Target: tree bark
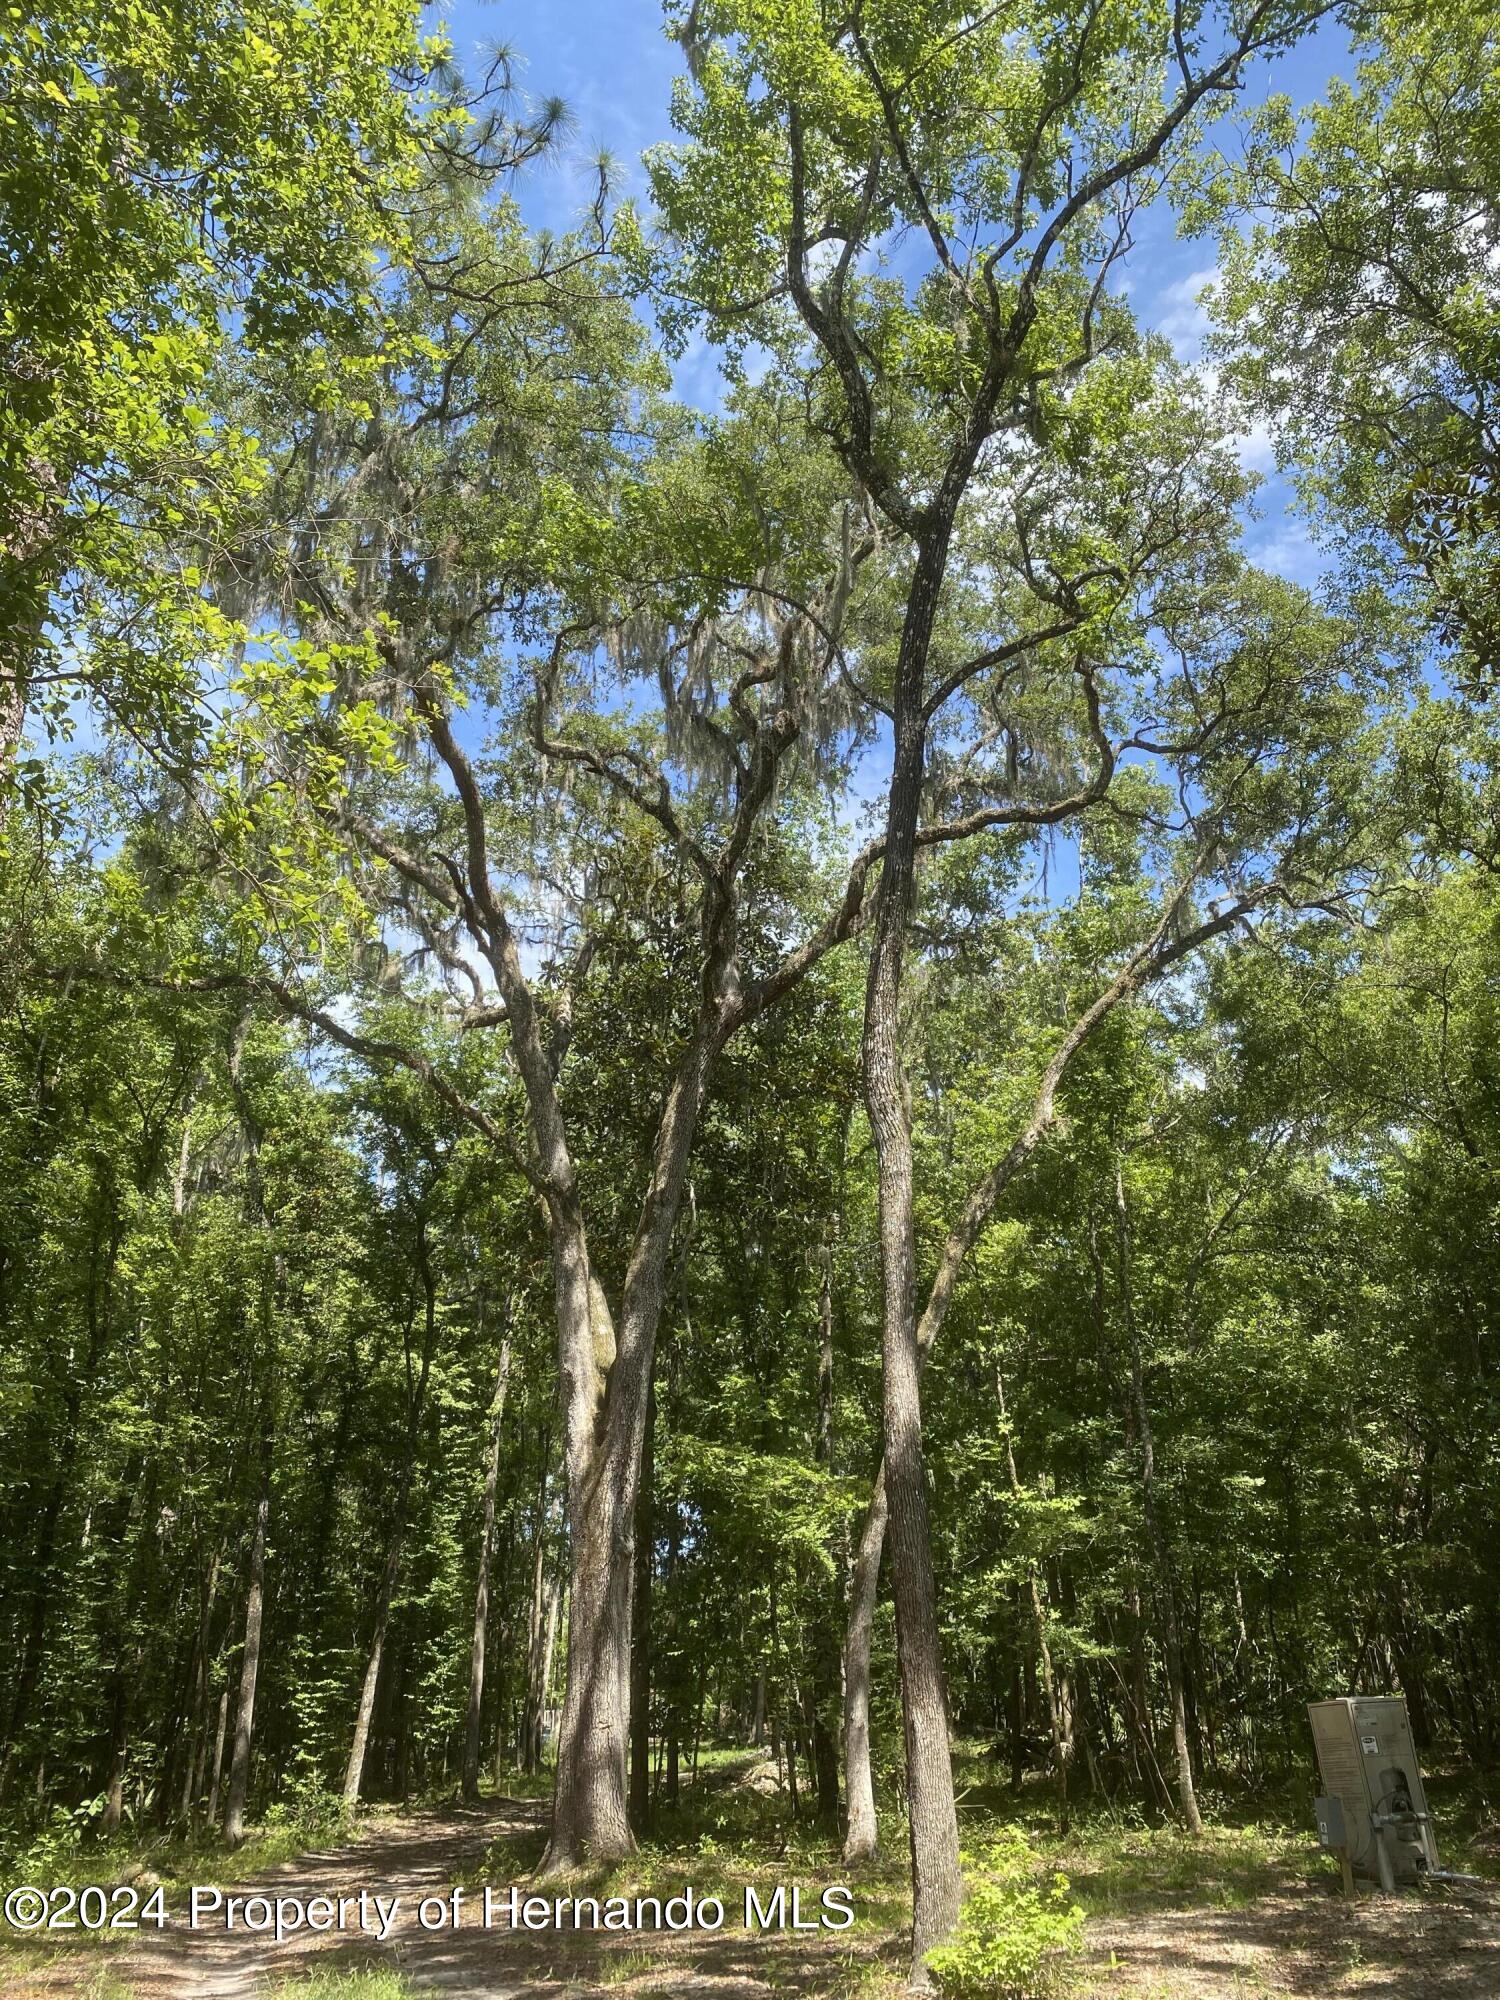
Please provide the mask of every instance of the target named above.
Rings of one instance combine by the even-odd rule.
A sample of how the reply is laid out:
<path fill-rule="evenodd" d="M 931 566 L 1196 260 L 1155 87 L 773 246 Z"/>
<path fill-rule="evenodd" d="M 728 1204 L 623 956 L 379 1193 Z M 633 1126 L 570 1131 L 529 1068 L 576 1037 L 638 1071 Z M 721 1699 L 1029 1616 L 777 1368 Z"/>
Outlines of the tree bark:
<path fill-rule="evenodd" d="M 210 1827 L 217 1823 L 223 1771 L 223 1756 L 227 1732 L 229 1701 L 229 1689 L 227 1677 L 220 1696 L 207 1809 L 207 1822 Z"/>
<path fill-rule="evenodd" d="M 808 1719 L 819 1822 L 830 1838 L 836 1838 L 839 1826 L 838 1716 L 840 1703 L 841 1655 L 838 1620 L 841 1591 L 821 1591 L 814 1619 L 814 1661 Z M 820 1290 L 820 1334 L 815 1461 L 831 1475 L 834 1455 L 834 1307 L 833 1286 L 837 1215 L 829 1219 L 822 1248 Z M 838 1550 L 829 1550 L 837 1574 Z"/>
<path fill-rule="evenodd" d="M 1056 1674 L 1048 1632 L 1046 1610 L 1036 1564 L 1029 1565 L 1028 1582 L 1033 1624 L 1047 1703 L 1055 1772 L 1058 1784 L 1061 1831 L 1068 1831 L 1068 1784 L 1073 1753 L 1070 1701 Z M 1004 1431 L 1009 1486 L 1014 1497 L 1020 1499 L 1021 1490 L 1004 1392 L 1003 1378 L 996 1372 L 997 1401 Z"/>
<path fill-rule="evenodd" d="M 843 1854 L 846 1862 L 873 1859 L 878 1851 L 878 1826 L 873 1790 L 870 1737 L 870 1688 L 872 1641 L 879 1572 L 887 1522 L 883 1463 L 879 1468 L 852 1569 L 848 1621 L 843 1660 L 845 1691 L 845 1780 L 847 1804 L 847 1826 Z"/>
<path fill-rule="evenodd" d="M 883 1444 L 903 1711 L 913 1883 L 912 1988 L 931 1990 L 925 1955 L 951 1933 L 958 1919 L 962 1889 L 921 1427 L 920 1362 L 917 1337 L 913 1160 L 908 1096 L 902 1060 L 900 1001 L 906 941 L 915 892 L 915 854 L 925 751 L 921 706 L 926 654 L 947 555 L 947 529 L 928 534 L 920 543 L 897 666 L 893 768 L 888 800 L 884 865 L 876 903 L 875 932 L 866 995 L 863 1047 L 866 1102 L 876 1149 L 883 1306 Z"/>
<path fill-rule="evenodd" d="M 654 1538 L 654 1485 L 655 1381 L 650 1385 L 635 1528 L 631 1684 L 631 1742 L 629 1816 L 637 1834 L 643 1836 L 649 1829 L 651 1802 L 651 1623 Z"/>
<path fill-rule="evenodd" d="M 494 1533 L 503 1419 L 511 1360 L 509 1324 L 510 1302 L 507 1298 L 495 1390 L 492 1404 L 490 1450 L 486 1471 L 471 1647 L 469 1693 L 466 1717 L 462 1790 L 465 1800 L 472 1803 L 478 1799 L 489 1596 L 489 1575 Z"/>
<path fill-rule="evenodd" d="M 343 1785 L 343 1805 L 351 1812 L 358 1804 L 385 1647 L 391 1607 L 399 1577 L 407 1524 L 407 1515 L 419 1435 L 436 1336 L 436 1280 L 432 1268 L 425 1216 L 417 1233 L 418 1265 L 424 1297 L 423 1341 L 419 1375 L 413 1382 L 409 1322 L 405 1334 L 407 1416 L 406 1435 L 391 1533 L 376 1600 L 374 1626 Z"/>
<path fill-rule="evenodd" d="M 1115 1179 L 1116 1219 L 1123 1315 L 1130 1343 L 1132 1393 L 1137 1424 L 1143 1513 L 1159 1588 L 1178 1797 L 1182 1820 L 1192 1836 L 1202 1835 L 1203 1824 L 1195 1790 L 1186 1708 L 1183 1654 L 1172 1563 L 1157 1500 L 1153 1429 L 1145 1389 L 1139 1336 L 1131 1294 L 1130 1228 L 1122 1175 L 1117 1165 Z"/>
<path fill-rule="evenodd" d="M 1177 917 L 1200 871 L 1196 863 L 1165 902 L 1155 927 L 1126 964 L 1075 1020 L 1043 1071 L 1026 1123 L 1011 1145 L 972 1192 L 945 1242 L 916 1334 L 919 1369 L 925 1362 L 946 1318 L 963 1265 L 1009 1185 L 1024 1168 L 1056 1120 L 1058 1090 L 1069 1065 L 1110 1013 L 1159 973 L 1226 929 L 1246 907 L 1244 899 L 1181 937 L 1172 936 Z M 846 1783 L 849 1800 L 849 1832 L 844 1853 L 849 1860 L 875 1853 L 877 1834 L 870 1761 L 868 1713 L 871 1644 L 879 1569 L 887 1521 L 883 1461 L 878 1470 L 853 1575 L 844 1652 Z"/>
<path fill-rule="evenodd" d="M 227 1844 L 235 1846 L 244 1838 L 252 1749 L 255 1702 L 260 1658 L 267 1535 L 270 1505 L 268 1464 L 254 1520 L 247 1589 L 245 1629 L 224 1835 Z"/>
<path fill-rule="evenodd" d="M 216 1550 L 210 1561 L 202 1593 L 199 1623 L 196 1636 L 189 1721 L 191 1734 L 191 1745 L 185 1759 L 183 1784 L 178 1817 L 185 1824 L 190 1823 L 201 1780 L 209 1713 L 209 1646 L 213 1610 L 218 1586 L 219 1554 Z"/>
<path fill-rule="evenodd" d="M 342 1798 L 346 1811 L 352 1811 L 358 1804 L 385 1647 L 390 1611 L 399 1575 L 404 1542 L 405 1527 L 404 1506 L 390 1538 L 377 1594 L 374 1625 L 343 1784 Z"/>

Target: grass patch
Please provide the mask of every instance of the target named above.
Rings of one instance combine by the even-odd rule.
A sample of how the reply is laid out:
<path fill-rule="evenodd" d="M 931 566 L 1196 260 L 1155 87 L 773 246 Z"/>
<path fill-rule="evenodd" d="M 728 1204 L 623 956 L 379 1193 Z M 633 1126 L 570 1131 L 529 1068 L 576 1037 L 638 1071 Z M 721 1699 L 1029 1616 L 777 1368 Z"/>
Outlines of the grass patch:
<path fill-rule="evenodd" d="M 1039 1843 L 1049 1862 L 1068 1875 L 1075 1895 L 1089 1917 L 1114 1916 L 1165 1909 L 1234 1909 L 1314 1877 L 1338 1877 L 1337 1863 L 1319 1849 L 1314 1839 L 1298 1829 L 1275 1826 L 1208 1826 L 1201 1837 L 1193 1840 L 1176 1827 L 1140 1827 L 1101 1815 L 1078 1827 L 1065 1839 Z"/>
<path fill-rule="evenodd" d="M 304 1978 L 283 1982 L 275 1988 L 272 2000 L 418 2000 L 417 1990 L 396 1971 L 382 1968 L 359 1970 L 313 1972 Z"/>
<path fill-rule="evenodd" d="M 622 1985 L 661 1969 L 663 1964 L 661 1953 L 639 1947 L 635 1947 L 603 1958 L 595 1975 L 596 1983 L 602 1986 Z"/>

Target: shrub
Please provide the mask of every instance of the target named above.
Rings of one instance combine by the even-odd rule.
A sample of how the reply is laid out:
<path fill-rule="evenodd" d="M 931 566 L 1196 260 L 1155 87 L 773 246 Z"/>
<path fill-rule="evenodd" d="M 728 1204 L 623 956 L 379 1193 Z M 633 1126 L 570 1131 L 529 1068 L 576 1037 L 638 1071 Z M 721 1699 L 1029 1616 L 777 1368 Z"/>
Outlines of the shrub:
<path fill-rule="evenodd" d="M 964 1860 L 973 1877 L 959 1929 L 951 1941 L 931 1953 L 928 1962 L 946 1996 L 954 2000 L 1032 2000 L 1053 1985 L 1059 1961 L 1079 1948 L 1084 1918 L 1083 1908 L 1070 1900 L 1068 1878 L 1057 1873 L 1045 1884 L 1034 1880 L 1032 1854 L 1023 1832 L 1014 1828 Z"/>

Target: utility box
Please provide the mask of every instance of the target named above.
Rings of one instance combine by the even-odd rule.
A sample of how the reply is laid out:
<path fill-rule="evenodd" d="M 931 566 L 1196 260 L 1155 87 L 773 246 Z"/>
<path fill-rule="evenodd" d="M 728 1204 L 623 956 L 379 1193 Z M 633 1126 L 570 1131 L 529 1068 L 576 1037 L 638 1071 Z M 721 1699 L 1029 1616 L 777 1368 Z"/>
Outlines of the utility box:
<path fill-rule="evenodd" d="M 1354 1872 L 1389 1889 L 1438 1869 L 1437 1850 L 1403 1698 L 1390 1697 L 1351 1697 L 1310 1704 L 1309 1714 L 1325 1799 L 1320 1800 L 1320 1834 L 1326 1846 L 1336 1818 L 1326 1807 L 1335 1803 L 1340 1809 L 1345 1850 Z"/>

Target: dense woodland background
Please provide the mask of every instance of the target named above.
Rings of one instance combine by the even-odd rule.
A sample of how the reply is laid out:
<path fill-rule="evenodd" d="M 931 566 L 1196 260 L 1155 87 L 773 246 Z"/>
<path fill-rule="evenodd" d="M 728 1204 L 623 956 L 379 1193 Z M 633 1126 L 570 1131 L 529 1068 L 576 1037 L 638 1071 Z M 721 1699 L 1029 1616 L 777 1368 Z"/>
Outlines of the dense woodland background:
<path fill-rule="evenodd" d="M 0 881 L 0 1821 L 22 1845 L 50 1821 L 211 1828 L 515 1782 L 563 1755 L 553 1859 L 567 1864 L 659 1825 L 706 1750 L 763 1745 L 796 1812 L 856 1852 L 912 1821 L 920 1955 L 953 1921 L 932 1707 L 1004 1782 L 1183 1818 L 1309 1791 L 1308 1700 L 1397 1690 L 1430 1763 L 1494 1766 L 1500 1746 L 1499 742 L 1494 723 L 1500 99 L 1494 24 L 1469 6 L 1010 7 L 718 0 L 673 15 L 689 73 L 645 203 L 622 203 L 604 161 L 572 237 L 527 231 L 526 173 L 568 144 L 564 109 L 452 71 L 402 5 L 49 2 L 0 25 L 4 845 Z M 1209 362 L 1187 365 L 1132 315 L 1135 240 L 1181 225 L 1220 263 Z M 1249 563 L 1243 435 L 1272 425 L 1297 526 L 1321 552 L 1313 591 Z M 725 358 L 716 413 L 674 399 L 670 365 L 705 336 Z M 1300 111 L 1274 94 L 1290 52 L 1332 82 Z M 893 1547 L 869 1534 L 883 1451 Z"/>

